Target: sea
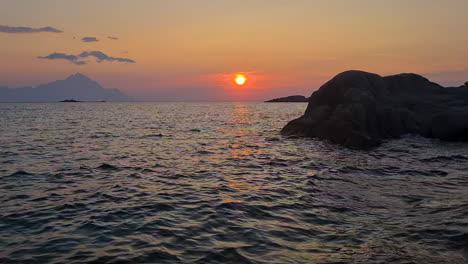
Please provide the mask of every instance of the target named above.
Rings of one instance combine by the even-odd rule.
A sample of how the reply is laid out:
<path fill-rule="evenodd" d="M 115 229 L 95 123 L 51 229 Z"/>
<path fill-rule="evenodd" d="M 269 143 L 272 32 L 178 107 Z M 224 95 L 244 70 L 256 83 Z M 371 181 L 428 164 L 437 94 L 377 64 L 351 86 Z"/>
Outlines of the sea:
<path fill-rule="evenodd" d="M 468 143 L 445 142 L 409 135 L 368 151 L 351 150 L 316 139 L 283 137 L 278 133 L 287 122 L 302 115 L 307 105 L 303 103 L 270 103 L 248 102 L 206 103 L 4 103 L 0 104 L 0 263 L 282 263 L 468 263 Z"/>

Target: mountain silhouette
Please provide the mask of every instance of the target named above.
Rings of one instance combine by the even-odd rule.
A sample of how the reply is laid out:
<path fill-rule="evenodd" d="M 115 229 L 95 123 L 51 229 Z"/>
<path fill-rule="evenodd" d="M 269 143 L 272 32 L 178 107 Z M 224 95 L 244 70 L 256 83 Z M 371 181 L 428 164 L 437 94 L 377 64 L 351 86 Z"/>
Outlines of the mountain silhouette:
<path fill-rule="evenodd" d="M 70 99 L 82 101 L 134 101 L 133 99 L 117 89 L 106 89 L 93 80 L 80 73 L 76 73 L 63 80 L 59 80 L 46 84 L 40 85 L 36 87 L 11 88 L 5 87 L 0 87 L 0 102 L 55 102 Z"/>

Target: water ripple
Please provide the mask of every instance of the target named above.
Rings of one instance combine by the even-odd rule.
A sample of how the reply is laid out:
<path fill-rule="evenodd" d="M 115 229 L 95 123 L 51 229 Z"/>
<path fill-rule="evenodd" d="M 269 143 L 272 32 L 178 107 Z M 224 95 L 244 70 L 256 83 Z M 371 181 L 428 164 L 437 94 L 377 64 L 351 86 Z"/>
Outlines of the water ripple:
<path fill-rule="evenodd" d="M 72 106 L 65 104 L 0 104 L 0 119 L 2 126 L 0 153 L 0 263 L 464 263 L 468 262 L 468 177 L 468 144 L 447 143 L 411 136 L 387 143 L 374 151 L 362 152 L 349 150 L 313 139 L 286 139 L 277 135 L 283 124 L 304 112 L 305 104 L 222 103 L 179 103 L 93 104 L 84 103 Z"/>

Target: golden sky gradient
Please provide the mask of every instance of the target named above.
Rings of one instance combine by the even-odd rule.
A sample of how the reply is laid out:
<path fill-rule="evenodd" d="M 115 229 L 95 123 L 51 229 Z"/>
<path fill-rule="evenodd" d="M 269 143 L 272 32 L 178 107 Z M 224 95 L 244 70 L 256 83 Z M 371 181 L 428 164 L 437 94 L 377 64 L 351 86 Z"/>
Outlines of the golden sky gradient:
<path fill-rule="evenodd" d="M 385 75 L 406 72 L 423 74 L 432 80 L 448 85 L 459 85 L 468 80 L 468 0 L 394 0 L 390 1 L 370 0 L 240 0 L 236 1 L 202 0 L 86 0 L 74 1 L 52 0 L 0 0 L 0 25 L 39 28 L 48 26 L 65 31 L 61 33 L 37 33 L 23 34 L 0 33 L 0 84 L 12 87 L 36 85 L 64 78 L 73 73 L 80 72 L 96 80 L 108 88 L 118 88 L 138 98 L 153 100 L 260 100 L 295 94 L 308 95 L 331 77 L 344 70 L 359 69 Z M 137 63 L 109 62 L 98 63 L 90 58 L 85 65 L 77 65 L 65 60 L 48 60 L 36 58 L 56 52 L 77 55 L 84 51 L 101 51 L 109 56 L 133 59 Z M 244 73 L 249 81 L 237 91 L 232 79 L 239 73 Z M 82 37 L 97 37 L 99 42 L 81 42 Z M 119 40 L 110 40 L 107 36 L 115 36 Z"/>

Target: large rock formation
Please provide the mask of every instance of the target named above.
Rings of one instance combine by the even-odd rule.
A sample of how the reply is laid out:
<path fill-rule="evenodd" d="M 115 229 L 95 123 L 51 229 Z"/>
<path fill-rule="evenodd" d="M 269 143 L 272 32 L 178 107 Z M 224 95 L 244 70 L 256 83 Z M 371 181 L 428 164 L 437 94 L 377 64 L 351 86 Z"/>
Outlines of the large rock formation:
<path fill-rule="evenodd" d="M 281 131 L 282 135 L 313 137 L 324 139 L 350 148 L 363 149 L 377 146 L 385 139 L 397 138 L 404 134 L 416 134 L 427 137 L 453 141 L 468 141 L 468 90 L 467 86 L 449 88 L 445 88 L 428 80 L 421 76 L 414 74 L 402 74 L 385 77 L 370 73 L 359 71 L 347 71 L 338 75 L 324 85 L 317 91 L 312 94 L 307 108 L 303 116 L 288 123 Z"/>

